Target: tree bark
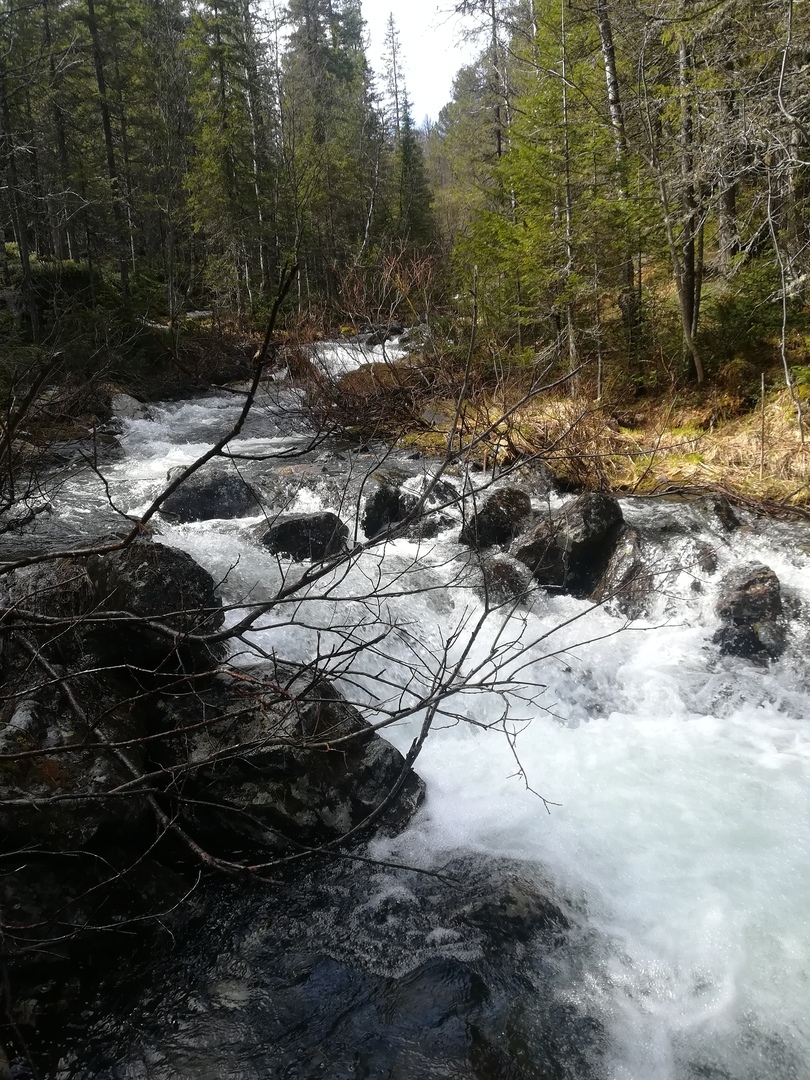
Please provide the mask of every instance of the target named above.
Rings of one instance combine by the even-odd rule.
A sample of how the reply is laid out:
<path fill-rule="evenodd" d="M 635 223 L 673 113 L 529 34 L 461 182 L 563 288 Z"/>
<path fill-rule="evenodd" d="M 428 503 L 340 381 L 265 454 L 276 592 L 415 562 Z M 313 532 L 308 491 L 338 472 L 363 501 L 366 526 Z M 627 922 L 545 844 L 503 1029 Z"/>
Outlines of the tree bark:
<path fill-rule="evenodd" d="M 116 245 L 119 257 L 119 269 L 122 293 L 125 304 L 129 304 L 129 268 L 127 254 L 125 248 L 125 231 L 120 180 L 116 159 L 102 53 L 94 0 L 86 0 L 88 16 L 88 26 L 91 38 L 94 66 L 99 96 L 99 103 L 106 156 L 108 176 L 110 182 L 112 209 L 116 232 Z"/>
<path fill-rule="evenodd" d="M 619 201 L 626 208 L 628 201 L 625 186 L 627 168 L 629 161 L 629 153 L 611 23 L 607 0 L 597 0 L 596 10 L 606 82 L 608 105 L 620 178 L 618 192 Z M 639 291 L 636 286 L 633 252 L 629 244 L 622 253 L 622 265 L 621 274 L 622 282 L 619 305 L 623 315 L 627 344 L 631 355 L 635 355 L 638 347 L 638 327 L 640 315 Z"/>

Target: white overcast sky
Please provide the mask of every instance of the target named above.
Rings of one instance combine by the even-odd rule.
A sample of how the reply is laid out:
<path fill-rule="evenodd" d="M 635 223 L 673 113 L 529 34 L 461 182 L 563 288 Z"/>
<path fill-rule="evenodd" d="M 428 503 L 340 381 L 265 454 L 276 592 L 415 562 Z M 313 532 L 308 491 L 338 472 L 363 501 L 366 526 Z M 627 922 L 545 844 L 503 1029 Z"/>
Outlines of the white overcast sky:
<path fill-rule="evenodd" d="M 362 8 L 370 38 L 369 58 L 375 71 L 379 73 L 383 70 L 382 58 L 384 37 L 389 14 L 393 14 L 399 32 L 408 94 L 413 106 L 413 120 L 420 127 L 425 115 L 435 120 L 443 106 L 450 100 L 453 80 L 458 69 L 471 59 L 474 51 L 472 46 L 461 41 L 462 19 L 447 12 L 452 8 L 452 0 L 362 0 Z"/>

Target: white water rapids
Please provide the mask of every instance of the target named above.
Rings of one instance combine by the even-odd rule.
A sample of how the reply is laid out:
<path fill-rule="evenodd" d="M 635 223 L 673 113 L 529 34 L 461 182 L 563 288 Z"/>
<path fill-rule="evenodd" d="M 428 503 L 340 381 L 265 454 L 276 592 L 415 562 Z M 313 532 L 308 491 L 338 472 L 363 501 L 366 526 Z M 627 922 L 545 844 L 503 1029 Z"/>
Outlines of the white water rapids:
<path fill-rule="evenodd" d="M 635 624 L 583 601 L 538 593 L 514 613 L 492 613 L 469 638 L 484 611 L 475 589 L 455 582 L 459 573 L 458 524 L 432 541 L 398 540 L 375 550 L 308 591 L 309 600 L 272 611 L 251 640 L 285 659 L 309 661 L 317 647 L 323 656 L 344 642 L 349 622 L 353 640 L 371 639 L 383 623 L 393 626 L 387 639 L 340 666 L 342 688 L 371 721 L 382 718 L 445 663 L 461 662 L 460 689 L 439 714 L 416 767 L 427 783 L 428 800 L 405 835 L 373 844 L 374 854 L 436 867 L 459 849 L 503 855 L 538 866 L 580 913 L 590 949 L 586 977 L 571 988 L 582 1007 L 605 1024 L 610 1040 L 607 1074 L 616 1080 L 677 1080 L 702 1077 L 742 1080 L 799 1080 L 810 1076 L 810 684 L 807 671 L 810 533 L 753 519 L 722 537 L 688 507 L 633 500 L 622 503 L 627 521 L 642 526 L 659 524 L 664 514 L 676 524 L 664 546 L 654 613 Z M 156 407 L 151 420 L 128 421 L 122 440 L 126 456 L 107 471 L 113 498 L 129 513 L 143 508 L 174 466 L 192 461 L 231 421 L 241 400 L 230 395 Z M 728 567 L 750 561 L 763 561 L 776 571 L 792 613 L 787 654 L 767 668 L 720 656 L 711 644 L 717 583 Z M 272 596 L 283 575 L 301 570 L 264 552 L 254 540 L 258 518 L 159 527 L 161 541 L 187 550 L 214 575 L 229 603 Z M 283 406 L 258 412 L 233 452 L 269 453 L 294 442 L 282 422 L 296 398 L 291 393 Z M 61 514 L 77 517 L 99 509 L 105 498 L 82 474 L 63 488 Z M 354 528 L 354 507 L 306 483 L 290 509 L 332 509 Z M 695 566 L 694 541 L 703 538 L 718 550 L 718 572 L 709 574 Z M 420 728 L 421 713 L 385 732 L 404 751 Z M 513 679 L 501 695 L 475 686 L 492 677 Z M 513 749 L 502 728 L 519 734 Z"/>

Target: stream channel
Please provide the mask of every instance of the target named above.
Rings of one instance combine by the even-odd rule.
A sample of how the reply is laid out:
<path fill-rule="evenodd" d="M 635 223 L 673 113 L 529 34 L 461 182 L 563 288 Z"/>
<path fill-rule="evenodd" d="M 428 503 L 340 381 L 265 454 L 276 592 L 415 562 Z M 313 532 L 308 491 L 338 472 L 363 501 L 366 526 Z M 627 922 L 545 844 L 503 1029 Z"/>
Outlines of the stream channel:
<path fill-rule="evenodd" d="M 398 1078 L 677 1080 L 806 1080 L 810 1075 L 810 684 L 807 661 L 810 602 L 810 529 L 741 513 L 741 527 L 727 532 L 708 503 L 627 498 L 621 508 L 655 553 L 655 593 L 645 617 L 630 622 L 612 607 L 538 590 L 486 617 L 470 550 L 459 545 L 459 511 L 449 510 L 436 537 L 388 541 L 310 588 L 299 603 L 272 610 L 248 640 L 285 659 L 310 661 L 317 649 L 343 692 L 372 721 L 429 685 L 445 661 L 461 660 L 470 682 L 445 703 L 415 767 L 427 784 L 427 799 L 404 834 L 372 840 L 364 854 L 414 869 L 339 860 L 303 871 L 272 889 L 225 883 L 198 890 L 183 927 L 165 935 L 73 1023 L 53 1076 L 207 1080 L 215 1078 Z M 141 512 L 175 466 L 190 463 L 231 424 L 242 403 L 239 393 L 223 391 L 192 400 L 164 403 L 120 424 L 123 455 L 104 467 L 111 499 L 128 514 Z M 400 453 L 379 464 L 374 449 L 329 441 L 296 458 L 245 462 L 239 468 L 267 494 L 267 510 L 333 510 L 359 540 L 364 477 L 390 469 L 416 492 L 435 463 Z M 227 604 L 268 599 L 299 566 L 265 552 L 254 538 L 263 515 L 157 526 L 160 542 L 186 550 L 218 580 Z M 790 619 L 786 652 L 771 664 L 721 656 L 713 641 L 717 587 L 724 571 L 750 561 L 766 563 L 777 573 Z M 80 462 L 62 471 L 52 513 L 39 523 L 41 547 L 121 529 L 101 486 Z M 275 456 L 310 439 L 299 393 L 283 380 L 268 384 L 232 453 Z M 422 723 L 419 713 L 384 734 L 405 752 Z M 349 368 L 368 358 L 345 348 L 323 347 L 321 363 Z M 571 498 L 531 488 L 537 510 Z M 377 639 L 383 640 L 344 659 L 345 642 Z M 446 477 L 457 486 L 482 483 L 480 472 Z M 505 679 L 501 694 L 482 684 Z M 234 663 L 251 661 L 244 647 Z"/>

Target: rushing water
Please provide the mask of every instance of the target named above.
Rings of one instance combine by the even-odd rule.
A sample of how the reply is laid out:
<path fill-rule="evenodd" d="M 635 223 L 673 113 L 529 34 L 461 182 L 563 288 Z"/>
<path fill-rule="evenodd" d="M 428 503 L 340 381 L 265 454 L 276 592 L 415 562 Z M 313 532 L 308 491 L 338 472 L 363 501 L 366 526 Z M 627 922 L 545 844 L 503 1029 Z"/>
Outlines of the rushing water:
<path fill-rule="evenodd" d="M 446 702 L 416 766 L 429 788 L 426 805 L 403 836 L 371 844 L 372 855 L 433 869 L 464 853 L 509 859 L 552 883 L 579 923 L 581 957 L 558 994 L 581 1013 L 598 1019 L 608 1038 L 601 1071 L 615 1080 L 799 1080 L 810 1076 L 810 687 L 806 662 L 810 587 L 808 535 L 793 527 L 751 520 L 731 534 L 696 506 L 625 500 L 625 519 L 657 538 L 657 592 L 651 616 L 628 625 L 620 615 L 575 599 L 538 592 L 516 609 L 485 614 L 454 525 L 432 541 L 392 541 L 310 589 L 302 603 L 274 610 L 253 633 L 251 642 L 289 659 L 310 660 L 316 647 L 348 696 L 373 721 L 414 700 L 444 667 L 460 664 L 457 693 Z M 229 394 L 153 408 L 151 418 L 127 422 L 122 439 L 125 457 L 107 469 L 110 496 L 127 513 L 143 508 L 174 466 L 191 461 L 233 418 L 241 399 Z M 750 561 L 764 561 L 777 572 L 792 616 L 787 654 L 767 667 L 720 656 L 712 645 L 714 596 L 723 570 Z M 187 550 L 215 576 L 231 604 L 269 596 L 296 567 L 265 553 L 254 540 L 258 518 L 159 527 L 161 541 Z M 287 501 L 286 509 L 330 508 L 358 527 L 342 476 L 361 477 L 375 465 L 370 453 L 319 449 L 298 464 L 300 491 Z M 305 442 L 294 390 L 282 389 L 262 403 L 233 451 L 257 456 Z M 111 513 L 105 492 L 80 469 L 63 480 L 56 515 L 66 530 Z M 424 715 L 418 711 L 386 732 L 401 749 L 409 747 Z M 277 1075 L 241 1064 L 237 1025 L 233 1028 L 229 1076 Z M 224 980 L 229 1017 L 250 997 L 243 983 Z M 701 570 L 695 553 L 699 542 L 710 542 L 719 556 L 717 572 Z M 341 658 L 345 642 L 374 639 L 382 624 L 389 629 L 384 642 Z M 202 1055 L 174 1068 L 176 1076 L 210 1077 Z M 283 1076 L 339 1075 L 326 1066 Z M 389 958 L 396 975 L 408 970 L 408 957 Z M 167 1033 L 153 1035 L 153 1047 L 172 1042 Z M 418 486 L 420 462 L 401 463 L 409 467 Z"/>

